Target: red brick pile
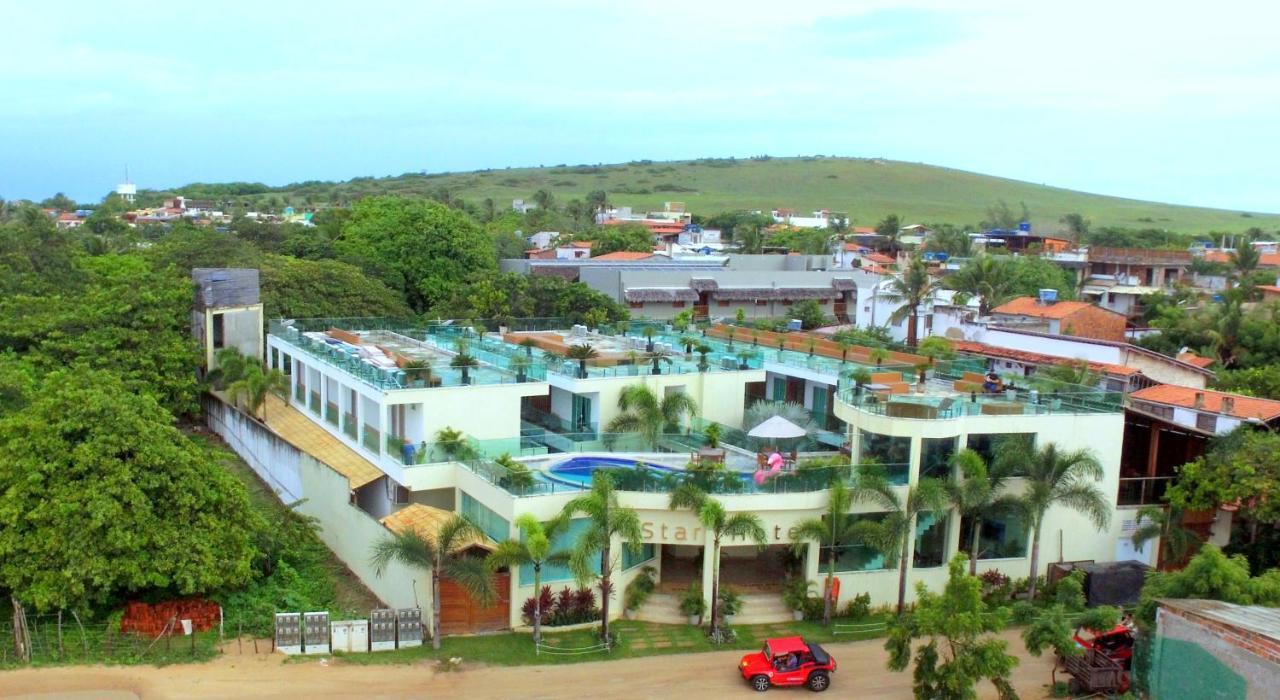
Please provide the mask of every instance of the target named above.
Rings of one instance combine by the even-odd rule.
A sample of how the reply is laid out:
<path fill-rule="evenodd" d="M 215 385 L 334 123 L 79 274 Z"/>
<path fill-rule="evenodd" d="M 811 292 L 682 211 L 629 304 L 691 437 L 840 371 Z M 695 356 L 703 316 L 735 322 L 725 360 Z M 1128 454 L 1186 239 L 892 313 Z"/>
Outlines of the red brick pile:
<path fill-rule="evenodd" d="M 181 620 L 190 619 L 195 631 L 203 631 L 216 627 L 220 618 L 220 608 L 218 604 L 200 599 L 199 598 L 166 601 L 155 604 L 132 602 L 127 604 L 121 624 L 121 632 L 141 634 L 154 637 L 160 635 L 169 624 L 170 620 L 174 620 L 171 633 L 182 634 Z"/>

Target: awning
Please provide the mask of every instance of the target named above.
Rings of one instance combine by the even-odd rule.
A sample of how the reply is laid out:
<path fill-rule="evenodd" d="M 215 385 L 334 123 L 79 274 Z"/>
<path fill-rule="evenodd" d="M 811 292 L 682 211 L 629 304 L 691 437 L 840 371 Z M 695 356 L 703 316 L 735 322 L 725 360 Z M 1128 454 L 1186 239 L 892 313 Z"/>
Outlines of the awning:
<path fill-rule="evenodd" d="M 805 429 L 780 416 L 773 416 L 753 428 L 747 433 L 749 437 L 780 439 L 787 439 L 804 437 L 807 433 Z"/>

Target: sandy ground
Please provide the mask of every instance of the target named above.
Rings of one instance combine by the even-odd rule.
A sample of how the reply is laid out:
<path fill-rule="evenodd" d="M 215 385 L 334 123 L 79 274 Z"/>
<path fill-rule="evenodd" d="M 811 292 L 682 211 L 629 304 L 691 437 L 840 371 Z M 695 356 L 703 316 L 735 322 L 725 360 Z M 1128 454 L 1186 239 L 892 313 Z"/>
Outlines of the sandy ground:
<path fill-rule="evenodd" d="M 356 666 L 319 659 L 302 663 L 283 663 L 279 655 L 226 654 L 209 663 L 160 667 L 67 667 L 0 672 L 0 697 L 129 700 L 136 698 L 309 698 L 332 697 L 392 698 L 403 697 L 430 698 L 671 698 L 674 693 L 692 693 L 699 699 L 756 696 L 736 672 L 740 651 L 733 651 L 585 663 L 567 666 L 479 667 L 436 673 L 430 665 Z M 876 699 L 911 698 L 910 672 L 887 672 L 882 640 L 825 646 L 839 662 L 828 696 Z M 1005 632 L 1011 648 L 1022 660 L 1014 675 L 1014 683 L 1023 699 L 1045 697 L 1052 663 L 1028 656 L 1015 632 Z M 773 689 L 772 696 L 804 698 L 811 695 L 804 689 Z M 994 688 L 984 683 L 982 698 L 995 698 Z"/>

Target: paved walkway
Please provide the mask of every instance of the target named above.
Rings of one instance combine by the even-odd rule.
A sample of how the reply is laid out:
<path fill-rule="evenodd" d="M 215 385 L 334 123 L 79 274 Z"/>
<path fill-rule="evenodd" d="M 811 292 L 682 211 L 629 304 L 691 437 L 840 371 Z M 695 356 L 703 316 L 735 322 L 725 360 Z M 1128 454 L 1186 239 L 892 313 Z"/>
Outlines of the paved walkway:
<path fill-rule="evenodd" d="M 226 655 L 208 664 L 155 667 L 70 667 L 0 672 L 0 697 L 127 700 L 137 698 L 309 698 L 332 697 L 391 698 L 660 698 L 668 700 L 675 694 L 706 698 L 760 697 L 739 678 L 736 665 L 742 651 L 663 656 L 559 666 L 468 668 L 453 673 L 435 673 L 433 665 L 355 666 L 324 660 L 284 663 L 279 656 Z M 910 672 L 896 673 L 886 671 L 883 640 L 826 645 L 839 664 L 830 693 L 832 697 L 882 700 L 912 697 Z M 1051 661 L 1029 657 L 1015 631 L 1003 633 L 1021 662 L 1014 675 L 1014 683 L 1023 700 L 1045 697 L 1050 677 Z M 807 690 L 775 690 L 779 697 L 807 697 Z M 984 683 L 979 697 L 996 698 L 994 688 Z"/>

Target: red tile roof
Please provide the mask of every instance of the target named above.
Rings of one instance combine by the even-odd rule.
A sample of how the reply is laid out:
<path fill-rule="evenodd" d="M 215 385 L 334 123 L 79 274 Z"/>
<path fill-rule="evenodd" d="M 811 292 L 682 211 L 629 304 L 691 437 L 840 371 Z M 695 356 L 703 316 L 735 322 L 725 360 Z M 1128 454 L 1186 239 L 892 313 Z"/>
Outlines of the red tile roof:
<path fill-rule="evenodd" d="M 653 253 L 647 252 L 617 251 L 591 258 L 591 260 L 599 261 L 600 260 L 643 260 L 653 257 Z"/>
<path fill-rule="evenodd" d="M 1261 253 L 1259 263 L 1259 267 L 1280 267 L 1280 253 Z M 1207 251 L 1204 255 L 1204 259 L 1211 262 L 1230 263 L 1230 255 L 1228 251 L 1218 251 Z"/>
<path fill-rule="evenodd" d="M 872 252 L 862 256 L 863 258 L 872 262 L 884 265 L 892 265 L 897 263 L 896 259 L 890 256 L 876 252 Z"/>
<path fill-rule="evenodd" d="M 582 248 L 588 248 L 592 247 L 592 241 L 572 241 L 559 247 Z"/>
<path fill-rule="evenodd" d="M 996 314 L 1018 315 L 1052 319 L 1063 319 L 1079 311 L 1089 308 L 1094 305 L 1085 302 L 1075 301 L 1059 301 L 1052 304 L 1041 304 L 1035 297 L 1019 297 L 997 307 L 992 312 Z M 1107 310 L 1101 309 L 1110 313 L 1114 313 Z"/>
<path fill-rule="evenodd" d="M 952 340 L 953 350 L 1036 365 L 1065 365 L 1079 361 L 1064 357 L 1012 349 L 970 341 Z M 1114 364 L 1089 361 L 1088 366 L 1090 370 L 1108 375 L 1126 377 L 1140 373 L 1140 369 Z"/>
<path fill-rule="evenodd" d="M 891 271 L 879 265 L 873 264 L 866 264 L 857 269 L 876 274 L 887 275 L 893 274 Z"/>
<path fill-rule="evenodd" d="M 875 234 L 877 230 L 873 227 L 853 227 L 852 229 L 853 233 L 858 234 Z"/>
<path fill-rule="evenodd" d="M 1206 368 L 1213 364 L 1214 360 L 1212 358 L 1202 357 L 1193 352 L 1187 352 L 1179 353 L 1176 358 L 1180 361 L 1202 368 Z"/>
<path fill-rule="evenodd" d="M 1258 288 L 1264 292 L 1264 297 L 1269 299 L 1274 297 L 1280 295 L 1280 286 L 1272 285 L 1259 285 Z"/>
<path fill-rule="evenodd" d="M 1256 418 L 1267 421 L 1280 417 L 1280 401 L 1271 400 L 1203 389 L 1166 384 L 1153 386 L 1130 394 L 1130 398 L 1156 403 L 1194 409 L 1196 394 L 1204 394 L 1203 411 L 1221 413 L 1223 398 L 1231 398 L 1235 403 L 1229 415 L 1238 418 Z"/>

